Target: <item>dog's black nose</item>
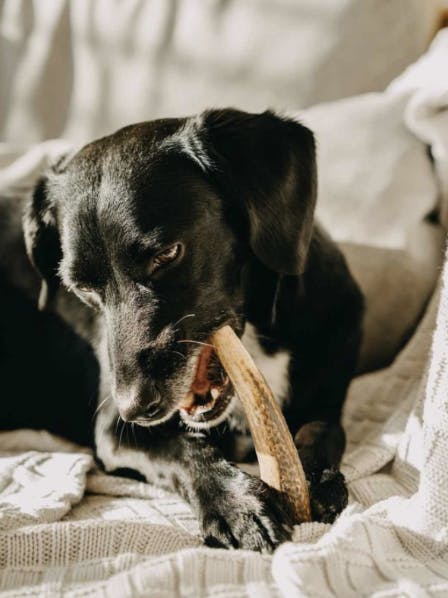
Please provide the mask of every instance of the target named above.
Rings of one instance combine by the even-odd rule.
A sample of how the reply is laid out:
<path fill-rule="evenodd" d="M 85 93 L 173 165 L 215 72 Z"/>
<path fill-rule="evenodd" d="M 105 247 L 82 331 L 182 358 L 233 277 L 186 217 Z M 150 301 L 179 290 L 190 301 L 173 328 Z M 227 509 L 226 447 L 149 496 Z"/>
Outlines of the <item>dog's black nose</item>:
<path fill-rule="evenodd" d="M 159 399 L 156 399 L 150 402 L 141 402 L 137 400 L 128 400 L 126 401 L 118 401 L 119 405 L 119 413 L 122 420 L 126 422 L 132 422 L 132 421 L 156 419 L 158 414 L 163 410 Z"/>

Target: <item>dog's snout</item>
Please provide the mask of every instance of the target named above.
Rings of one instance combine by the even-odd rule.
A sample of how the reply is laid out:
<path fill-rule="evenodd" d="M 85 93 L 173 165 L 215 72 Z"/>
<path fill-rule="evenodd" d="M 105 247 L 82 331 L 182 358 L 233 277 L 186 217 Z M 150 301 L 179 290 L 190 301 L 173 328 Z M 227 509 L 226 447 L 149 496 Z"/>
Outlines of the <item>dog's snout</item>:
<path fill-rule="evenodd" d="M 175 411 L 174 398 L 175 381 L 185 363 L 185 356 L 181 353 L 182 347 L 178 350 L 173 326 L 166 324 L 158 333 L 156 328 L 149 325 L 150 315 L 139 307 L 137 299 L 128 305 L 123 301 L 110 314 L 108 332 L 108 342 L 113 383 L 113 393 L 120 416 L 125 422 L 134 422 L 143 425 L 153 425 L 167 418 L 170 413 Z"/>

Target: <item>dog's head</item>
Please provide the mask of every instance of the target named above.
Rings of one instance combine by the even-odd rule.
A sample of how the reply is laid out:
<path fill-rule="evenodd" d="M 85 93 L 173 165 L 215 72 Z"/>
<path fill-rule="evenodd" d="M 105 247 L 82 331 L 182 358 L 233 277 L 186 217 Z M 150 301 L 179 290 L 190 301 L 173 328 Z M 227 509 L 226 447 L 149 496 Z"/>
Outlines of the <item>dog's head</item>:
<path fill-rule="evenodd" d="M 179 409 L 190 423 L 213 425 L 222 419 L 233 393 L 207 341 L 213 331 L 228 322 L 240 333 L 243 327 L 243 303 L 242 274 L 247 261 L 256 258 L 274 272 L 296 275 L 303 271 L 311 235 L 316 192 L 314 139 L 311 131 L 295 121 L 279 117 L 270 112 L 250 114 L 231 109 L 208 111 L 195 118 L 161 120 L 130 126 L 84 147 L 75 156 L 53 168 L 39 183 L 23 219 L 28 255 L 43 279 L 39 307 L 44 308 L 52 299 L 60 281 L 83 301 L 101 312 L 106 332 L 113 395 L 123 419 L 146 425 L 158 424 Z"/>

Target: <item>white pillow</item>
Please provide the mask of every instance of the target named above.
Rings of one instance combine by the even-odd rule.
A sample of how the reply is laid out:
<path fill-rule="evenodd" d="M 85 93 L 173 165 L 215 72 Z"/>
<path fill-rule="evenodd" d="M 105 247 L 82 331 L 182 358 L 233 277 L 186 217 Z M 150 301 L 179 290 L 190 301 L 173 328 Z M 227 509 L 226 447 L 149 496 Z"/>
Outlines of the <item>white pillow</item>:
<path fill-rule="evenodd" d="M 407 96 L 388 93 L 373 93 L 316 106 L 300 114 L 299 118 L 315 132 L 318 149 L 319 195 L 316 215 L 334 239 L 392 248 L 402 248 L 406 246 L 409 230 L 422 220 L 437 204 L 437 186 L 426 146 L 407 130 L 403 121 L 404 108 L 408 100 Z"/>

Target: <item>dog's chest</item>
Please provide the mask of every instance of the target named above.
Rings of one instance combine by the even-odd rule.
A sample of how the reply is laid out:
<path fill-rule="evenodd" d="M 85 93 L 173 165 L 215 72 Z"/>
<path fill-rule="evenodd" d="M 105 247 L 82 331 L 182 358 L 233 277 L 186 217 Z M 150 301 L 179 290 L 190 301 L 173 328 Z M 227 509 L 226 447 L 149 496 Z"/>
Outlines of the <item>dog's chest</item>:
<path fill-rule="evenodd" d="M 281 407 L 283 403 L 287 398 L 289 393 L 289 374 L 290 352 L 283 350 L 270 354 L 266 352 L 260 343 L 255 328 L 249 323 L 247 323 L 241 340 L 243 344 L 252 357 L 254 361 L 266 380 L 276 399 Z"/>
<path fill-rule="evenodd" d="M 255 363 L 265 378 L 277 401 L 281 408 L 289 398 L 289 376 L 290 352 L 283 350 L 272 353 L 266 352 L 259 340 L 256 330 L 250 323 L 246 323 L 244 333 L 241 339 L 243 344 L 252 357 Z M 247 431 L 247 422 L 240 402 L 237 401 L 231 417 L 231 426 L 237 430 L 243 432 Z"/>

